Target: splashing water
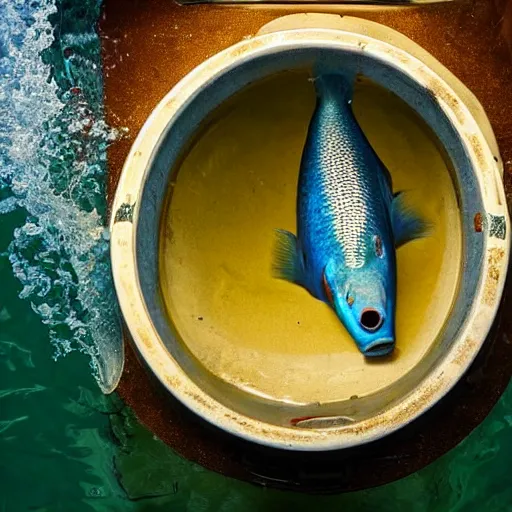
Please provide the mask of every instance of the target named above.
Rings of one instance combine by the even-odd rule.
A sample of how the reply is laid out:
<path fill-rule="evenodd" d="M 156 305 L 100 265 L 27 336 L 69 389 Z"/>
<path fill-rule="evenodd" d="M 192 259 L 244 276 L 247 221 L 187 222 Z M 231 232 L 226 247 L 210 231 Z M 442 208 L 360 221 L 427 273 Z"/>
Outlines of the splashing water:
<path fill-rule="evenodd" d="M 8 254 L 14 273 L 23 286 L 19 296 L 27 299 L 49 329 L 56 359 L 76 349 L 90 356 L 93 373 L 103 391 L 109 393 L 115 389 L 122 373 L 124 356 L 119 316 L 110 270 L 108 232 L 105 228 L 106 204 L 105 193 L 106 147 L 121 134 L 107 127 L 103 119 L 99 38 L 93 29 L 99 10 L 99 3 L 89 8 L 81 27 L 75 23 L 76 34 L 65 32 L 62 13 L 63 7 L 59 0 L 0 0 L 0 168 L 0 215 L 22 208 L 26 211 L 26 223 L 14 231 Z"/>

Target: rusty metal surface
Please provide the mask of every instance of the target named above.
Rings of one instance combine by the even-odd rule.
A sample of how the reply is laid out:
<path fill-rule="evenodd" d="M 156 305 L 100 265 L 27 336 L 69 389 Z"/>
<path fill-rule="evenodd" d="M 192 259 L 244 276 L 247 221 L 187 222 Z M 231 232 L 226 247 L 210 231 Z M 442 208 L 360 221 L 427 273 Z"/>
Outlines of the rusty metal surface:
<path fill-rule="evenodd" d="M 486 415 L 509 381 L 512 369 L 511 343 L 512 321 L 504 319 L 466 377 L 440 406 L 410 427 L 373 447 L 347 452 L 304 459 L 299 456 L 278 456 L 272 453 L 235 442 L 200 422 L 154 386 L 130 349 L 119 391 L 146 425 L 183 455 L 210 468 L 232 476 L 289 487 L 299 484 L 308 488 L 326 490 L 348 490 L 376 485 L 401 477 L 426 465 L 464 438 Z M 109 193 L 112 198 L 123 163 L 136 134 L 155 105 L 181 77 L 209 56 L 255 32 L 264 24 L 287 11 L 204 6 L 181 7 L 168 0 L 107 0 L 101 26 L 104 56 L 106 113 L 110 124 L 129 127 L 128 137 L 112 146 L 109 153 Z M 510 35 L 510 2 L 479 1 L 403 10 L 364 12 L 360 16 L 385 24 L 402 32 L 431 52 L 473 91 L 486 109 L 496 135 L 505 166 L 506 196 L 512 196 L 512 68 L 506 40 Z M 350 457 L 350 472 L 339 460 Z M 504 308 L 511 307 L 510 293 L 506 293 Z M 439 417 L 443 419 L 444 429 L 434 428 Z M 318 470 L 322 468 L 323 478 L 318 482 Z"/>

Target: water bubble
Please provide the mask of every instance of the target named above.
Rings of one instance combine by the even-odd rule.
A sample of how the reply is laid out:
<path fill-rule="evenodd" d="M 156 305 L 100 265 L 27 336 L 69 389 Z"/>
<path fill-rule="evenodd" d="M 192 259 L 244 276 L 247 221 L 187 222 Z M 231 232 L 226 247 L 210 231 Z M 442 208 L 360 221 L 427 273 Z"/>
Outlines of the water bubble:
<path fill-rule="evenodd" d="M 89 355 L 94 373 L 103 391 L 110 392 L 116 387 L 122 370 L 124 357 L 118 310 L 110 272 L 108 238 L 104 237 L 106 209 L 105 192 L 106 148 L 121 132 L 109 128 L 103 119 L 102 102 L 102 77 L 96 70 L 101 57 L 98 35 L 92 31 L 77 34 L 63 33 L 59 28 L 60 41 L 53 40 L 54 29 L 48 20 L 57 10 L 53 0 L 40 0 L 31 2 L 0 2 L 0 73 L 8 79 L 2 82 L 0 112 L 0 214 L 7 213 L 18 207 L 24 208 L 28 215 L 25 225 L 15 231 L 9 250 L 9 258 L 15 275 L 22 284 L 21 297 L 30 301 L 32 308 L 49 327 L 56 359 L 76 349 Z M 63 57 L 61 48 L 67 49 Z"/>
<path fill-rule="evenodd" d="M 91 487 L 89 490 L 89 496 L 94 497 L 101 497 L 103 494 L 102 490 L 100 488 L 96 487 Z"/>

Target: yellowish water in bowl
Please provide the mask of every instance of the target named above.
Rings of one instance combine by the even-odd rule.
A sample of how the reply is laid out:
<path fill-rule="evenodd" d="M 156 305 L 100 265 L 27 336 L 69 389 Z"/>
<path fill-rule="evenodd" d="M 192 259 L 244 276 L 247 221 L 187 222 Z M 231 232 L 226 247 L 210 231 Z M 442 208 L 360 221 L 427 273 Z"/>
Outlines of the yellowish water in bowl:
<path fill-rule="evenodd" d="M 362 397 L 390 385 L 414 367 L 435 342 L 449 312 L 457 289 L 461 251 L 460 223 L 455 192 L 448 169 L 427 127 L 409 107 L 393 94 L 369 82 L 358 83 L 353 102 L 354 111 L 369 140 L 392 174 L 395 190 L 409 190 L 411 202 L 435 225 L 432 237 L 409 244 L 398 250 L 397 349 L 393 357 L 375 362 L 365 360 L 330 308 L 296 285 L 274 279 L 270 273 L 274 229 L 281 228 L 296 232 L 295 208 L 299 165 L 307 129 L 315 103 L 314 87 L 305 74 L 286 73 L 246 88 L 219 108 L 200 132 L 175 173 L 162 219 L 160 246 L 161 290 L 170 320 L 189 350 L 205 368 L 223 380 L 247 392 L 275 400 L 301 404 L 345 400 L 356 395 Z"/>

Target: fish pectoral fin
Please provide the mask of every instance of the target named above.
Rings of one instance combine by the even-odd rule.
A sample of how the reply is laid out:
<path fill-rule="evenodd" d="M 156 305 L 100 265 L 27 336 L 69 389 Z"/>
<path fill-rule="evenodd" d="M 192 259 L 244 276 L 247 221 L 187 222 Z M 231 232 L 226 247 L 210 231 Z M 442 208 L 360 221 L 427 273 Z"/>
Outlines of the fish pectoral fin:
<path fill-rule="evenodd" d="M 285 230 L 277 229 L 273 257 L 273 263 L 272 268 L 274 277 L 296 283 L 304 286 L 304 262 L 302 254 L 298 249 L 297 239 L 295 235 Z"/>
<path fill-rule="evenodd" d="M 396 248 L 401 246 L 412 240 L 425 237 L 430 235 L 431 225 L 423 219 L 411 208 L 406 205 L 404 192 L 395 193 L 391 206 L 391 219 L 395 243 Z"/>

